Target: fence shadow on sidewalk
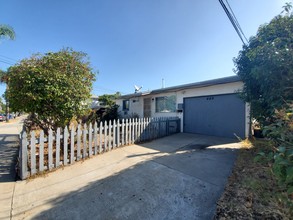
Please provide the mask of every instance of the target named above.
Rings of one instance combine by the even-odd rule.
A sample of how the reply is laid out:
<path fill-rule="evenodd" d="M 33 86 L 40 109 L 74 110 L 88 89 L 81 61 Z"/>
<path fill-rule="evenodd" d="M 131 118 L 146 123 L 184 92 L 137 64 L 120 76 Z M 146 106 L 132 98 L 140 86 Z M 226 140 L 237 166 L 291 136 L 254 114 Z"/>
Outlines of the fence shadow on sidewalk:
<path fill-rule="evenodd" d="M 0 134 L 0 183 L 3 182 L 14 182 L 16 179 L 16 175 L 15 166 L 17 161 L 17 157 L 19 149 L 19 142 L 18 135 L 6 134 Z"/>

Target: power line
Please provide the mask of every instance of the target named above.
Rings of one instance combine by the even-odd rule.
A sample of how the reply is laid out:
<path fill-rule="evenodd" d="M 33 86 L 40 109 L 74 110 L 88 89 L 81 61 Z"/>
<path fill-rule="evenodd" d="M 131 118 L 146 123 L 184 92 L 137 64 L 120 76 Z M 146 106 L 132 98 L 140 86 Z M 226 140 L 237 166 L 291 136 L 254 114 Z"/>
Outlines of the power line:
<path fill-rule="evenodd" d="M 10 65 L 14 65 L 14 64 L 8 61 L 0 59 L 0 62 Z"/>
<path fill-rule="evenodd" d="M 0 55 L 0 57 L 13 61 L 17 62 L 18 60 L 11 58 L 8 57 L 3 55 Z"/>
<path fill-rule="evenodd" d="M 233 11 L 233 10 L 230 5 L 228 1 L 229 0 L 226 0 L 226 2 L 230 11 L 231 11 L 233 18 L 237 26 L 245 39 L 248 44 L 248 41 L 239 23 Z"/>
<path fill-rule="evenodd" d="M 232 11 L 232 15 L 231 13 L 227 8 L 223 1 L 224 0 L 219 0 L 220 3 L 225 12 L 234 28 L 242 42 L 245 46 L 246 44 L 243 38 L 245 38 L 246 42 L 248 43 L 247 39 L 244 34 L 240 26 L 240 25 L 237 20 L 235 15 Z M 232 10 L 231 7 L 229 5 L 230 10 Z M 227 0 L 226 1 L 228 4 Z"/>

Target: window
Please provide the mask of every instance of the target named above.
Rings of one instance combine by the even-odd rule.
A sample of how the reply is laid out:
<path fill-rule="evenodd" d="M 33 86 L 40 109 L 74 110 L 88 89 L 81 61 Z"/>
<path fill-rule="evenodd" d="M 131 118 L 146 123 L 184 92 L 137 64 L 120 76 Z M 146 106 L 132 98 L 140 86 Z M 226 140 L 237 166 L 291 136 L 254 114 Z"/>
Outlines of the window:
<path fill-rule="evenodd" d="M 156 111 L 157 113 L 162 112 L 175 112 L 176 110 L 176 96 L 174 95 L 171 96 L 157 97 L 156 98 Z"/>
<path fill-rule="evenodd" d="M 129 100 L 123 100 L 123 111 L 128 111 L 129 109 Z"/>

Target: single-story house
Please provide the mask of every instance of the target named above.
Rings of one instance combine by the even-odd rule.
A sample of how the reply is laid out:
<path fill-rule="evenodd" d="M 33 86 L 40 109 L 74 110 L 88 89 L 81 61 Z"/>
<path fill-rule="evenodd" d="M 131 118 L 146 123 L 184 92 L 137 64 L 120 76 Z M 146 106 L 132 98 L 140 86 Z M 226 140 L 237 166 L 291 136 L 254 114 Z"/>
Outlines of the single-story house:
<path fill-rule="evenodd" d="M 90 108 L 93 109 L 99 109 L 100 107 L 99 96 L 93 95 L 91 97 L 91 104 Z"/>
<path fill-rule="evenodd" d="M 118 110 L 122 117 L 130 117 L 134 115 L 141 117 L 177 117 L 181 118 L 181 132 L 202 134 L 207 135 L 226 137 L 233 137 L 237 136 L 243 138 L 248 136 L 250 127 L 249 105 L 240 99 L 238 93 L 243 87 L 243 83 L 238 76 L 231 76 L 222 78 L 176 86 L 163 88 L 150 91 L 130 94 L 121 96 L 116 102 L 119 106 Z"/>

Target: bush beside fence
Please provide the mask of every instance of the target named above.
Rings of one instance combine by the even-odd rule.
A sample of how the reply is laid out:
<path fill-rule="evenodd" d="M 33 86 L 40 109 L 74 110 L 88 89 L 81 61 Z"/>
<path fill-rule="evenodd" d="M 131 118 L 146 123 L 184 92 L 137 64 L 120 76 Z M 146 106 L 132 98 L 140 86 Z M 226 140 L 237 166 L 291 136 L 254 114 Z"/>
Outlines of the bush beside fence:
<path fill-rule="evenodd" d="M 92 157 L 92 156 L 106 152 L 119 147 L 148 141 L 180 132 L 180 118 L 151 118 L 115 120 L 98 124 L 97 123 L 86 125 L 79 124 L 76 128 L 73 125 L 69 130 L 66 126 L 64 129 L 58 128 L 54 133 L 51 129 L 47 137 L 42 130 L 37 135 L 37 131 L 33 131 L 28 134 L 22 131 L 21 138 L 21 145 L 19 153 L 19 163 L 18 172 L 21 179 L 25 179 L 36 174 L 55 169 L 61 166 L 72 164 L 77 161 Z"/>

